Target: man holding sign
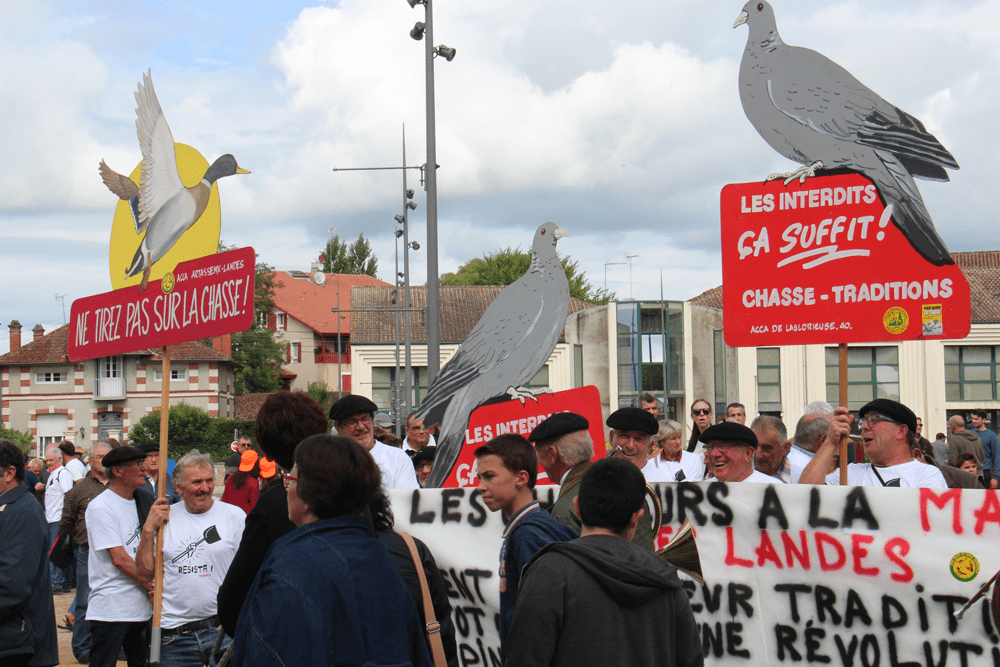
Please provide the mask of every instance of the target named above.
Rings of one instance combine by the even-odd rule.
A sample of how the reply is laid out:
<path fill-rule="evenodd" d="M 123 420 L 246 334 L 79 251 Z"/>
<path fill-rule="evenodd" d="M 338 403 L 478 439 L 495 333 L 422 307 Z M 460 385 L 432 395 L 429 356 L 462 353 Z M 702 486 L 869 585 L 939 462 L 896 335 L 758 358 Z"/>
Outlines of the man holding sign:
<path fill-rule="evenodd" d="M 165 498 L 155 502 L 144 525 L 136 559 L 140 580 L 152 582 L 154 578 L 154 544 L 157 528 L 166 523 L 162 544 L 164 561 L 161 664 L 176 667 L 199 667 L 208 663 L 220 623 L 217 613 L 217 593 L 226 575 L 242 537 L 246 515 L 237 506 L 213 501 L 214 473 L 211 457 L 195 450 L 182 457 L 175 466 L 176 487 L 183 501 L 171 506 Z"/>
<path fill-rule="evenodd" d="M 865 404 L 859 412 L 864 452 L 870 463 L 848 464 L 848 486 L 875 486 L 947 488 L 944 477 L 936 467 L 915 461 L 912 456 L 916 430 L 916 416 L 908 407 L 896 401 L 880 398 Z M 839 470 L 827 474 L 842 439 L 850 436 L 851 418 L 847 407 L 837 407 L 834 413 L 827 438 L 800 476 L 800 484 L 839 484 Z"/>

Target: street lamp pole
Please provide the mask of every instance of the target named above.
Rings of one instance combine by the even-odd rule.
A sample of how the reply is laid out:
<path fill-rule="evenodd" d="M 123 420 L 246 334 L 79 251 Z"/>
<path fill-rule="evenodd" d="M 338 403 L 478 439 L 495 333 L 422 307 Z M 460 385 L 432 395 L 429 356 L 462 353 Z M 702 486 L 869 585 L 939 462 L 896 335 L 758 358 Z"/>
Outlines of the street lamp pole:
<path fill-rule="evenodd" d="M 426 326 L 428 350 L 427 370 L 429 387 L 434 381 L 440 366 L 440 316 L 439 297 L 437 185 L 436 178 L 436 135 L 434 81 L 434 66 L 433 61 L 435 53 L 433 38 L 432 0 L 424 0 L 425 10 L 425 67 L 426 89 L 426 161 L 425 178 L 427 197 L 427 313 Z"/>
<path fill-rule="evenodd" d="M 630 299 L 634 298 L 632 288 L 632 259 L 640 255 L 636 254 L 634 255 L 627 255 L 628 265 L 629 265 L 630 287 Z"/>

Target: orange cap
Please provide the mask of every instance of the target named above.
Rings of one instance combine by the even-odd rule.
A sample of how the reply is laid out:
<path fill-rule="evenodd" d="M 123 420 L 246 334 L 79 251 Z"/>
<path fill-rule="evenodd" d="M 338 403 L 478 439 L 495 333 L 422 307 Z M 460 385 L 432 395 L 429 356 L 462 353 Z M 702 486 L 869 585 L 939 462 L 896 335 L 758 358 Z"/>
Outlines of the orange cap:
<path fill-rule="evenodd" d="M 267 479 L 273 477 L 276 473 L 276 463 L 265 456 L 260 459 L 260 477 Z"/>
<path fill-rule="evenodd" d="M 248 450 L 241 455 L 241 462 L 239 468 L 240 471 L 245 472 L 250 472 L 253 468 L 258 459 L 258 454 L 252 450 Z"/>

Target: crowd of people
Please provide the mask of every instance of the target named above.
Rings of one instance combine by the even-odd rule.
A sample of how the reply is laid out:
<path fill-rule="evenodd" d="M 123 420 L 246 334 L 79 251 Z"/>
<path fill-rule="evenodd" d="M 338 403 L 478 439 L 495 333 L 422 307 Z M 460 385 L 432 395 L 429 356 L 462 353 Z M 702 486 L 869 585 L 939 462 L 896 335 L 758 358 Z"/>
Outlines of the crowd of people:
<path fill-rule="evenodd" d="M 58 665 L 53 596 L 77 592 L 59 627 L 72 631 L 72 653 L 80 664 L 114 665 L 121 656 L 133 667 L 149 661 L 156 550 L 163 550 L 159 661 L 168 666 L 215 664 L 366 664 L 459 665 L 449 592 L 428 546 L 396 532 L 386 489 L 422 487 L 434 461 L 434 431 L 409 414 L 403 440 L 393 440 L 390 422 L 363 396 L 344 396 L 327 413 L 302 391 L 270 394 L 257 415 L 253 436 L 240 436 L 228 461 L 221 499 L 215 496 L 216 473 L 211 457 L 194 450 L 179 458 L 159 489 L 160 457 L 156 444 L 137 448 L 110 440 L 83 451 L 66 441 L 45 450 L 45 471 L 10 441 L 0 442 L 0 665 Z M 648 483 L 685 482 L 840 484 L 839 459 L 847 442 L 849 485 L 997 488 L 1000 444 L 983 411 L 973 412 L 971 429 L 956 415 L 933 443 L 921 435 L 923 423 L 906 405 L 887 399 L 872 400 L 854 414 L 824 403 L 810 404 L 791 432 L 777 415 L 758 415 L 748 427 L 745 406 L 733 403 L 717 423 L 708 400 L 692 403 L 692 437 L 685 448 L 681 423 L 658 419 L 661 404 L 650 394 L 642 394 L 636 407 L 619 408 L 608 417 L 607 457 L 596 457 L 588 419 L 570 412 L 555 413 L 526 436 L 504 433 L 474 450 L 483 505 L 505 517 L 498 568 L 500 656 L 510 665 L 604 663 L 697 665 L 703 662 L 695 621 L 675 569 L 654 554 L 654 525 L 646 504 Z M 534 498 L 539 466 L 559 489 L 557 501 L 547 510 Z M 70 557 L 57 566 L 49 552 L 71 538 Z"/>

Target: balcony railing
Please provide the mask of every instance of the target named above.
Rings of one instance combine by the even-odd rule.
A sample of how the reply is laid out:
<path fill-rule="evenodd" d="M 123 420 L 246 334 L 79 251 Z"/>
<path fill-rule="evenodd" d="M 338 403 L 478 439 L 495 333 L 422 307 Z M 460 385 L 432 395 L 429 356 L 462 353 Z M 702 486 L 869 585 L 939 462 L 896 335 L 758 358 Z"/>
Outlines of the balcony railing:
<path fill-rule="evenodd" d="M 96 400 L 122 400 L 126 398 L 125 378 L 98 378 L 94 380 L 94 387 L 93 398 Z"/>
<path fill-rule="evenodd" d="M 350 354 L 326 353 L 314 353 L 316 364 L 334 364 L 338 363 L 338 359 L 341 364 L 350 364 Z"/>

